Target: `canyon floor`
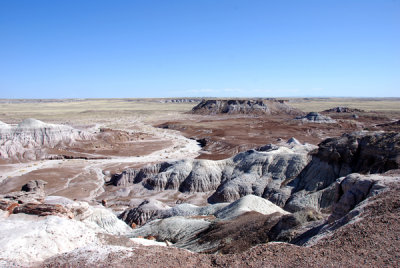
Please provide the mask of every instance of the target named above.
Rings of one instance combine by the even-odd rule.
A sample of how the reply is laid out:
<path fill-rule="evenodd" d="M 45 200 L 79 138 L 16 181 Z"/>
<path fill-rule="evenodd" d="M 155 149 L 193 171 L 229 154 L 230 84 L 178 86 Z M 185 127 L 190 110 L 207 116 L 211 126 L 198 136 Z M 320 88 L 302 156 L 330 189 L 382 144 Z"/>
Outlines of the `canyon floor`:
<path fill-rule="evenodd" d="M 18 226 L 44 224 L 59 232 L 55 226 L 68 229 L 67 212 L 45 214 L 13 211 L 10 193 L 15 193 L 32 180 L 47 182 L 42 194 L 48 200 L 33 203 L 47 205 L 57 198 L 67 198 L 69 207 L 63 203 L 77 219 L 84 216 L 74 206 L 89 206 L 93 216 L 97 208 L 112 212 L 112 224 L 125 213 L 124 221 L 118 232 L 96 232 L 89 238 L 84 232 L 92 223 L 85 218 L 86 227 L 80 227 L 81 220 L 71 227 L 70 242 L 80 235 L 91 242 L 47 249 L 38 241 L 38 249 L 50 252 L 42 255 L 16 245 L 24 242 L 24 229 L 19 237 L 8 237 L 7 231 L 0 232 L 2 243 L 15 242 L 15 255 L 6 250 L 0 256 L 0 266 L 79 267 L 86 266 L 111 267 L 204 267 L 343 266 L 397 266 L 400 262 L 398 250 L 400 243 L 399 162 L 400 99 L 293 98 L 284 100 L 294 111 L 266 114 L 241 112 L 235 113 L 193 113 L 193 109 L 202 99 L 91 99 L 49 100 L 0 100 L 0 122 L 3 151 L 0 160 L 0 194 L 5 201 L 1 216 L 5 230 L 18 232 Z M 175 218 L 179 217 L 190 226 L 173 225 L 176 230 L 198 228 L 193 233 L 172 235 L 156 224 Z M 15 138 L 24 125 L 47 123 L 33 138 Z M 247 209 L 234 217 L 228 213 L 238 213 L 236 203 L 249 194 L 254 195 L 254 202 L 239 204 Z M 303 223 L 276 230 L 277 226 L 286 225 L 285 218 L 292 221 L 303 215 L 307 218 Z M 271 201 L 271 213 L 267 211 L 256 197 Z M 56 143 L 47 129 L 57 126 Z M 308 112 L 318 112 L 318 116 L 332 121 L 313 121 L 316 117 Z M 18 199 L 22 211 L 28 211 L 30 207 Z M 71 140 L 60 137 L 67 132 L 75 135 Z M 369 185 L 365 193 L 359 194 L 365 182 Z M 346 150 L 352 146 L 355 139 L 358 148 Z M 352 191 L 354 202 L 345 194 Z M 329 110 L 345 106 L 348 110 Z M 366 177 L 351 177 L 354 172 Z M 28 117 L 39 121 L 25 121 Z M 195 210 L 208 212 L 195 214 Z M 66 130 L 58 126 L 72 127 Z M 42 236 L 34 234 L 39 241 Z"/>

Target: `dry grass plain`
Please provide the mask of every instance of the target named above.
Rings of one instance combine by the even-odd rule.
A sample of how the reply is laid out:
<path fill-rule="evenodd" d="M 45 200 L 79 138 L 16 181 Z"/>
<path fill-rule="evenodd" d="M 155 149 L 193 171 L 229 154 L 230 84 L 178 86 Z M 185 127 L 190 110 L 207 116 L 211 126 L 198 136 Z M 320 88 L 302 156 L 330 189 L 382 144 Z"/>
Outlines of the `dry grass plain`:
<path fill-rule="evenodd" d="M 149 122 L 167 120 L 182 116 L 186 112 L 191 110 L 196 104 L 188 102 L 178 103 L 164 103 L 165 99 L 135 99 L 78 99 L 54 100 L 50 101 L 46 100 L 8 100 L 0 99 L 0 121 L 8 123 L 17 123 L 26 118 L 35 118 L 43 121 L 57 123 L 77 124 L 98 123 L 125 121 L 136 121 Z M 400 113 L 400 98 L 287 98 L 290 105 L 306 112 L 315 111 L 322 111 L 333 107 L 342 106 L 370 111 L 387 112 Z"/>
<path fill-rule="evenodd" d="M 26 118 L 35 118 L 47 122 L 77 124 L 83 124 L 99 122 L 102 123 L 112 121 L 116 119 L 126 121 L 122 119 L 133 120 L 139 120 L 143 122 L 147 122 L 167 120 L 181 115 L 190 110 L 197 104 L 188 102 L 178 103 L 164 103 L 165 99 L 87 99 L 45 100 L 8 100 L 0 99 L 0 121 L 8 123 L 17 123 Z M 343 106 L 370 111 L 400 113 L 400 98 L 287 98 L 290 105 L 306 112 L 317 111 L 321 111 L 338 106 Z"/>
<path fill-rule="evenodd" d="M 390 112 L 400 112 L 400 98 L 289 98 L 289 104 L 294 107 L 302 110 L 306 112 L 317 111 L 317 112 L 329 109 L 334 107 L 341 106 L 352 108 L 361 109 L 367 111 Z"/>
<path fill-rule="evenodd" d="M 85 99 L 83 100 L 78 99 L 74 100 L 57 100 L 50 102 L 45 102 L 38 100 L 17 101 L 13 100 L 0 100 L 0 121 L 8 123 L 17 123 L 26 118 L 33 118 L 48 122 L 74 124 L 101 123 L 131 120 L 148 121 L 156 120 L 162 118 L 170 118 L 191 109 L 196 104 L 192 103 L 160 103 L 161 99 Z"/>

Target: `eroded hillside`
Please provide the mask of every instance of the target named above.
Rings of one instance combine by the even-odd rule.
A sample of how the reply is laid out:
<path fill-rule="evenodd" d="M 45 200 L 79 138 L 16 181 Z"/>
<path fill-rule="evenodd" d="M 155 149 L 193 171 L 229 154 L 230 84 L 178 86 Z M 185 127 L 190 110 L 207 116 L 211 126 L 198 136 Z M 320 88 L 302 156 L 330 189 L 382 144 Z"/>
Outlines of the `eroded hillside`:
<path fill-rule="evenodd" d="M 122 102 L 126 112 L 117 109 L 114 114 L 104 113 L 102 120 L 91 118 L 88 107 L 68 113 L 82 116 L 74 124 L 51 120 L 47 122 L 31 119 L 20 122 L 14 118 L 1 118 L 5 123 L 1 123 L 0 204 L 1 247 L 0 264 L 5 266 L 76 267 L 88 266 L 173 267 L 192 267 L 317 266 L 396 266 L 398 262 L 399 207 L 398 193 L 400 186 L 400 137 L 397 128 L 397 111 L 377 112 L 339 106 L 305 113 L 290 107 L 290 102 L 271 100 L 209 100 L 199 103 L 200 114 L 187 113 L 199 100 L 193 99 L 168 100 L 148 100 Z M 146 104 L 150 110 L 156 107 L 168 107 L 170 115 L 164 110 L 141 117 Z M 88 101 L 80 100 L 78 105 L 87 105 Z M 28 104 L 19 101 L 16 106 Z"/>

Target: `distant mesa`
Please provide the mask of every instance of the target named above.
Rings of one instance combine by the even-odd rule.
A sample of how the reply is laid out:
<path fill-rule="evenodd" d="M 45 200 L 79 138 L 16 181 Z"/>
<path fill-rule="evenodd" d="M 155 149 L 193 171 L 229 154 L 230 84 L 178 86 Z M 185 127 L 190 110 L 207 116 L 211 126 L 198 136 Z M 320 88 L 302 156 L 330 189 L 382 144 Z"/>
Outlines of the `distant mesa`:
<path fill-rule="evenodd" d="M 158 102 L 162 103 L 192 103 L 199 102 L 202 100 L 199 98 L 182 98 L 178 99 L 163 99 Z"/>
<path fill-rule="evenodd" d="M 311 112 L 304 116 L 298 116 L 294 119 L 304 122 L 305 123 L 311 122 L 309 123 L 336 123 L 336 121 L 331 118 L 332 117 L 322 115 L 316 112 Z"/>
<path fill-rule="evenodd" d="M 221 99 L 210 99 L 206 100 L 203 100 L 196 106 L 192 109 L 192 113 L 195 114 L 213 115 L 218 114 L 244 114 L 267 115 L 287 114 L 292 115 L 300 115 L 304 113 L 300 110 L 292 107 L 286 104 L 285 100 L 271 99 L 231 99 L 227 100 Z"/>
<path fill-rule="evenodd" d="M 365 112 L 364 110 L 352 108 L 346 107 L 337 106 L 339 107 L 336 107 L 322 111 L 325 113 L 335 113 L 333 112 L 340 113 L 348 113 L 361 112 Z"/>

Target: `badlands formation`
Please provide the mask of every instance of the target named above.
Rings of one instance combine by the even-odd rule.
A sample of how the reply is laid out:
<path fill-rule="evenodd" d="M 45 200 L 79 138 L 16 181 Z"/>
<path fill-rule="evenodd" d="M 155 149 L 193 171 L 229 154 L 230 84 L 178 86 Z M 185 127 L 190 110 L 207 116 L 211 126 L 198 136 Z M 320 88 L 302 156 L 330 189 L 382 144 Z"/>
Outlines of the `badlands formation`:
<path fill-rule="evenodd" d="M 245 100 L 235 99 L 228 100 L 218 99 L 210 99 L 208 100 L 203 100 L 197 105 L 192 109 L 192 113 L 197 114 L 254 114 L 258 115 L 263 114 L 269 115 L 274 114 L 303 114 L 300 110 L 294 108 L 286 104 L 284 100 L 268 99 Z"/>
<path fill-rule="evenodd" d="M 28 119 L 16 123 L 14 118 L 1 117 L 0 130 L 0 267 L 205 267 L 348 266 L 398 266 L 400 258 L 400 209 L 400 139 L 397 112 L 377 112 L 339 106 L 318 112 L 306 113 L 290 106 L 290 102 L 270 99 L 242 100 L 217 100 L 178 99 L 174 100 L 149 100 L 150 105 L 193 105 L 192 110 L 183 110 L 172 117 L 160 115 L 155 118 L 135 120 L 129 112 L 116 124 L 116 118 L 91 119 L 90 123 L 81 121 L 69 124 Z M 144 100 L 130 101 L 129 105 L 137 105 Z"/>
<path fill-rule="evenodd" d="M 52 148 L 56 146 L 62 146 L 66 147 L 79 140 L 90 140 L 92 135 L 84 131 L 80 131 L 69 126 L 63 125 L 48 124 L 35 119 L 29 118 L 16 125 L 10 125 L 0 121 L 0 157 L 4 159 L 23 160 L 37 160 L 45 157 L 45 152 L 42 150 L 47 147 Z"/>

